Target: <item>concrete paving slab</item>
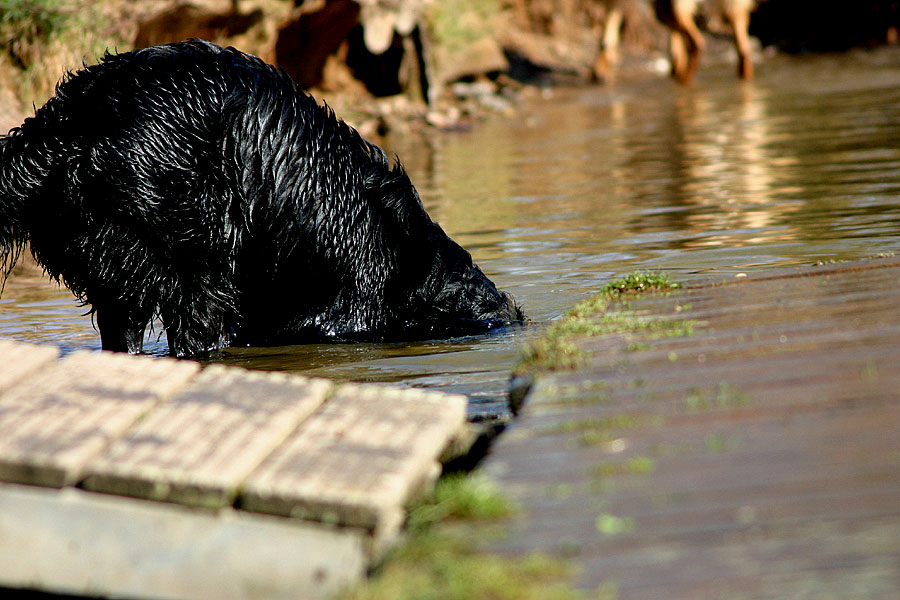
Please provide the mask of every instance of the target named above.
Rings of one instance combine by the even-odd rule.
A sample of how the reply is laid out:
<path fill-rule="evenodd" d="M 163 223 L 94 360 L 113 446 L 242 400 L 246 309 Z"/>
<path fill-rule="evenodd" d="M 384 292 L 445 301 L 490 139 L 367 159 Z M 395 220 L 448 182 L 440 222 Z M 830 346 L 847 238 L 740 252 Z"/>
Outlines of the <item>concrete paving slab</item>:
<path fill-rule="evenodd" d="M 439 472 L 438 459 L 449 441 L 465 427 L 466 397 L 369 385 L 344 385 L 337 389 L 321 411 L 304 423 L 244 484 L 240 505 L 248 510 L 358 526 L 374 531 L 395 529 L 402 521 L 402 511 L 406 503 Z"/>
<path fill-rule="evenodd" d="M 440 460 L 452 458 L 471 444 L 474 433 L 466 424 L 466 397 L 433 392 L 366 385 L 336 385 L 322 380 L 212 366 L 200 373 L 199 363 L 98 352 L 77 352 L 56 363 L 57 351 L 25 345 L 3 345 L 16 351 L 14 383 L 0 395 L 0 586 L 80 595 L 146 598 L 326 598 L 360 579 L 395 539 L 405 521 L 405 505 L 439 476 Z"/>
<path fill-rule="evenodd" d="M 242 481 L 256 467 L 307 417 L 322 404 L 333 385 L 326 380 L 251 371 L 214 365 L 207 368 L 186 387 L 167 402 L 158 404 L 121 438 L 88 466 L 83 487 L 91 490 L 187 504 L 218 507 L 232 504 Z"/>
<path fill-rule="evenodd" d="M 342 589 L 362 579 L 366 570 L 365 532 L 268 516 L 254 515 L 231 509 L 212 511 L 82 491 L 74 488 L 56 489 L 0 484 L 0 585 L 77 595 L 172 600 L 284 600 L 334 598 Z"/>
<path fill-rule="evenodd" d="M 27 344 L 9 340 L 0 340 L 0 357 L 2 357 L 2 365 L 0 365 L 0 396 L 16 383 L 39 370 L 55 363 L 59 355 L 59 351 L 55 346 Z"/>
<path fill-rule="evenodd" d="M 105 352 L 78 351 L 68 356 L 52 367 L 8 390 L 0 398 L 0 480 L 57 487 L 77 482 L 86 464 L 117 439 L 157 402 L 170 395 L 199 371 L 199 364 L 193 362 L 130 356 Z"/>

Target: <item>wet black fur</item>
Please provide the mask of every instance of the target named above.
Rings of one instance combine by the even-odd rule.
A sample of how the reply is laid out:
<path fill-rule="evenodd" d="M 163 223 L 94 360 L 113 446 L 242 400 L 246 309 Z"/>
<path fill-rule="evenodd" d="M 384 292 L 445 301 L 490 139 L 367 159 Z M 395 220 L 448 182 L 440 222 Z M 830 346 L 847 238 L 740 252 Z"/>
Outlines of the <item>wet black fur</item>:
<path fill-rule="evenodd" d="M 381 339 L 442 336 L 479 331 L 524 318 L 521 311 L 427 215 L 412 184 L 399 164 L 390 165 L 384 153 L 294 85 L 288 76 L 256 58 L 199 40 L 107 55 L 98 64 L 69 75 L 57 87 L 55 97 L 0 142 L 0 275 L 5 279 L 28 240 L 35 257 L 52 278 L 62 281 L 95 312 L 104 349 L 139 352 L 146 325 L 155 315 L 162 319 L 173 355 L 188 355 L 228 345 L 273 345 L 319 339 Z"/>

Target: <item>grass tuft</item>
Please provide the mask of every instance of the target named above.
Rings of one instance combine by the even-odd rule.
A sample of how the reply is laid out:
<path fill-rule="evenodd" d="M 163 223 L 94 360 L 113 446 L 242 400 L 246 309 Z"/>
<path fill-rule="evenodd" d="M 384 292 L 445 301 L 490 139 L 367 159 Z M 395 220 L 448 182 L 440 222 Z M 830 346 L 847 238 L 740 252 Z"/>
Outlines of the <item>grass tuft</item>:
<path fill-rule="evenodd" d="M 494 521 L 507 518 L 513 515 L 515 511 L 514 505 L 481 476 L 455 474 L 443 477 L 432 493 L 410 510 L 407 526 L 412 532 L 425 531 L 439 523 L 474 521 Z"/>
<path fill-rule="evenodd" d="M 80 68 L 83 60 L 94 63 L 107 48 L 128 49 L 130 37 L 122 24 L 113 20 L 122 0 L 111 0 L 106 3 L 69 0 L 0 0 L 0 73 L 12 93 L 25 105 L 29 106 L 33 103 L 39 106 L 53 93 L 56 84 L 66 71 Z"/>
<path fill-rule="evenodd" d="M 434 492 L 410 510 L 407 539 L 395 550 L 369 580 L 340 597 L 352 600 L 506 600 L 578 600 L 584 597 L 582 592 L 572 589 L 567 582 L 572 573 L 571 565 L 562 560 L 538 554 L 512 558 L 486 552 L 483 546 L 495 536 L 498 524 L 515 513 L 515 506 L 483 478 L 476 475 L 457 475 L 442 478 Z"/>

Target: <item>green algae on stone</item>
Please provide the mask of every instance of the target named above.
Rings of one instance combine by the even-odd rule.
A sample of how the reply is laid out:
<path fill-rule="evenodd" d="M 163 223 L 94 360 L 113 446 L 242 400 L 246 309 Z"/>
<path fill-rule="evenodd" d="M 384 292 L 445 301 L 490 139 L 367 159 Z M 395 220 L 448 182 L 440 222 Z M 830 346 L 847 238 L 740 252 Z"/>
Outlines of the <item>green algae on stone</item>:
<path fill-rule="evenodd" d="M 643 293 L 665 293 L 682 287 L 665 274 L 638 272 L 609 283 L 597 294 L 578 303 L 560 320 L 549 326 L 543 335 L 529 344 L 514 373 L 521 374 L 539 370 L 567 370 L 576 369 L 584 364 L 587 358 L 586 352 L 574 342 L 578 339 L 619 334 L 632 334 L 638 337 L 627 346 L 633 350 L 648 349 L 646 342 L 666 337 L 678 337 L 692 335 L 696 327 L 695 321 L 649 317 L 627 308 L 625 304 L 625 297 Z"/>
<path fill-rule="evenodd" d="M 649 291 L 658 292 L 663 292 L 681 288 L 681 284 L 672 281 L 668 274 L 654 272 L 638 271 L 622 278 L 606 284 L 600 292 L 608 297 L 612 297 L 623 294 L 645 292 Z"/>
<path fill-rule="evenodd" d="M 623 431 L 631 430 L 650 422 L 651 418 L 647 416 L 642 416 L 622 414 L 605 417 L 599 417 L 567 420 L 541 431 L 542 434 L 556 435 L 561 434 L 574 434 L 575 439 L 580 446 L 593 446 L 608 443 L 618 438 Z"/>
<path fill-rule="evenodd" d="M 623 518 L 607 513 L 602 513 L 597 518 L 595 524 L 598 533 L 604 536 L 613 536 L 625 533 L 632 533 L 635 528 L 635 521 L 633 517 L 627 517 Z"/>
<path fill-rule="evenodd" d="M 683 403 L 684 407 L 691 412 L 700 412 L 710 410 L 716 410 L 738 408 L 745 406 L 748 401 L 746 394 L 736 387 L 726 382 L 720 382 L 716 388 L 691 388 Z"/>
<path fill-rule="evenodd" d="M 637 455 L 623 462 L 615 462 L 607 461 L 598 464 L 591 468 L 592 475 L 599 477 L 605 477 L 618 475 L 639 474 L 645 474 L 652 473 L 656 468 L 656 460 L 647 456 Z"/>

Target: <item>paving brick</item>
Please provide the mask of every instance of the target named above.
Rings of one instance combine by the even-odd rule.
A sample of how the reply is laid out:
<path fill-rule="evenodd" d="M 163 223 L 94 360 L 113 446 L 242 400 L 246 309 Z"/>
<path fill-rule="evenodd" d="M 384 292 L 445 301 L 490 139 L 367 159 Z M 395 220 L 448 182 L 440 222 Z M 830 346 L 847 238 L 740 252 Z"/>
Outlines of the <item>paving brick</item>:
<path fill-rule="evenodd" d="M 0 394 L 5 392 L 16 383 L 35 372 L 54 363 L 58 359 L 59 351 L 55 346 L 30 344 L 7 340 L 0 340 L 0 357 L 2 357 L 2 364 L 0 364 Z"/>
<path fill-rule="evenodd" d="M 171 394 L 198 372 L 199 364 L 191 362 L 130 356 L 104 352 L 79 351 L 70 355 L 52 367 L 21 383 L 0 396 L 0 480 L 57 487 L 78 482 L 85 466 L 121 435 L 157 402 Z"/>
<path fill-rule="evenodd" d="M 169 402 L 158 405 L 100 458 L 90 465 L 84 487 L 91 490 L 205 506 L 222 506 L 232 503 L 242 480 L 311 413 L 321 405 L 332 386 L 325 380 L 280 374 L 253 372 L 242 369 L 210 366 Z"/>
<path fill-rule="evenodd" d="M 380 533 L 399 526 L 404 505 L 439 472 L 437 460 L 450 439 L 459 433 L 465 422 L 466 397 L 414 390 L 406 390 L 370 385 L 348 385 L 340 387 L 320 411 L 303 424 L 244 484 L 241 504 L 248 510 L 358 526 Z"/>

